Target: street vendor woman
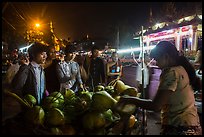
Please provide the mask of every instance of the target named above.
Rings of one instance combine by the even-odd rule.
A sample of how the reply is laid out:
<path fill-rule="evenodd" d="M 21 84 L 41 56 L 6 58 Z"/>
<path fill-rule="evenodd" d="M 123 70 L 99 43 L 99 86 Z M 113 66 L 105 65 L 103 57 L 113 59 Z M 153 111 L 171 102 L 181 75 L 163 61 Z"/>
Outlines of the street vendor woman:
<path fill-rule="evenodd" d="M 126 104 L 134 104 L 139 107 L 149 110 L 157 111 L 161 110 L 161 122 L 162 128 L 161 135 L 202 135 L 202 131 L 199 118 L 195 104 L 194 92 L 197 88 L 197 80 L 194 68 L 184 56 L 180 56 L 175 46 L 171 43 L 167 41 L 162 41 L 157 44 L 155 48 L 151 51 L 150 56 L 155 59 L 157 64 L 162 70 L 160 77 L 160 82 L 156 96 L 153 100 L 142 99 L 135 97 L 121 97 L 118 103 L 120 107 Z"/>

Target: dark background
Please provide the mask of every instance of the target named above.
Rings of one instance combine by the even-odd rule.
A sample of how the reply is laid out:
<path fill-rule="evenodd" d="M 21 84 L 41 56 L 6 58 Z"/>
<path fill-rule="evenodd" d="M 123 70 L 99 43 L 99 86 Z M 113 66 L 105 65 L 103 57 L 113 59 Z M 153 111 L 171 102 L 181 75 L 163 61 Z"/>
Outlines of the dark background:
<path fill-rule="evenodd" d="M 172 18 L 176 18 L 181 17 L 185 15 L 190 15 L 202 11 L 202 2 L 173 2 L 173 7 L 171 10 L 171 6 L 172 2 L 4 2 L 2 5 L 2 28 L 3 40 L 9 39 L 5 37 L 11 36 L 7 30 L 14 31 L 16 38 L 11 39 L 20 39 L 24 36 L 25 30 L 29 28 L 29 26 L 37 21 L 44 25 L 49 25 L 50 20 L 53 22 L 54 30 L 56 36 L 62 39 L 76 40 L 81 39 L 87 35 L 89 35 L 89 37 L 105 39 L 112 43 L 116 40 L 118 29 L 120 33 L 120 41 L 121 45 L 131 44 L 134 32 L 140 30 L 142 25 L 145 27 L 151 25 L 149 21 L 150 17 L 150 8 L 152 11 L 152 15 L 153 23 L 160 22 L 166 20 L 167 14 L 172 15 Z M 170 8 L 169 12 L 167 9 Z"/>

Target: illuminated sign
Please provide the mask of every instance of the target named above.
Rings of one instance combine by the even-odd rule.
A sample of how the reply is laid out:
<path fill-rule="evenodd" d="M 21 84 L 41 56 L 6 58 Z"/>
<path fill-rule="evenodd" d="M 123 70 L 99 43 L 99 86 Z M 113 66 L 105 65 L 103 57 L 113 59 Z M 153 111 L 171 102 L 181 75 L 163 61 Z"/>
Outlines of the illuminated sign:
<path fill-rule="evenodd" d="M 185 34 L 185 33 L 190 31 L 192 27 L 192 25 L 187 25 L 189 26 L 185 26 L 178 28 L 169 30 L 165 30 L 157 33 L 149 34 L 147 39 L 145 36 L 143 40 L 146 41 L 147 41 L 148 38 L 150 42 L 151 41 L 162 39 L 170 38 L 175 37 L 175 35 L 178 33 L 176 32 L 180 33 Z"/>
<path fill-rule="evenodd" d="M 183 26 L 185 27 L 181 27 L 181 31 L 184 32 L 189 31 L 190 27 L 191 26 Z"/>

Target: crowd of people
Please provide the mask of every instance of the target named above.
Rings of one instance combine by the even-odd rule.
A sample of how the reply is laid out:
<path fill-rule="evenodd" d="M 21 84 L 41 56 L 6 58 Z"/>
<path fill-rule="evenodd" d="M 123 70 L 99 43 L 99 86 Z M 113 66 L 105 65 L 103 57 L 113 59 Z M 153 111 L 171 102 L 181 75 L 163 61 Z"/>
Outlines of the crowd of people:
<path fill-rule="evenodd" d="M 44 45 L 36 42 L 28 49 L 26 56 L 22 56 L 17 54 L 14 60 L 9 67 L 6 73 L 3 83 L 5 87 L 12 87 L 11 90 L 16 92 L 20 96 L 24 95 L 29 93 L 38 99 L 39 105 L 44 95 L 57 91 L 64 92 L 65 90 L 70 89 L 76 92 L 79 90 L 85 90 L 87 87 L 91 89 L 98 85 L 107 85 L 110 80 L 116 79 L 120 79 L 122 72 L 122 65 L 118 57 L 118 53 L 114 52 L 108 62 L 103 59 L 100 54 L 98 47 L 94 46 L 91 50 L 91 55 L 77 54 L 76 48 L 72 45 L 67 45 L 63 52 L 57 56 L 57 52 L 56 52 L 54 47 Z"/>
<path fill-rule="evenodd" d="M 77 54 L 77 51 L 75 47 L 71 45 L 67 45 L 64 51 L 60 58 L 56 56 L 56 52 L 54 47 L 48 47 L 40 43 L 33 43 L 31 47 L 28 50 L 28 56 L 24 57 L 17 57 L 17 61 L 8 69 L 4 83 L 12 91 L 21 97 L 27 94 L 31 94 L 37 99 L 37 103 L 40 104 L 43 98 L 53 92 L 58 91 L 63 92 L 68 89 L 72 89 L 75 93 L 80 90 L 84 90 L 87 86 L 91 89 L 98 85 L 106 85 L 114 79 L 120 79 L 123 74 L 123 67 L 116 51 L 112 53 L 111 58 L 108 62 L 101 58 L 98 47 L 94 46 L 91 50 L 91 55 L 85 55 Z M 201 134 L 201 127 L 199 121 L 199 119 L 195 105 L 194 91 L 200 90 L 199 80 L 197 77 L 195 69 L 191 63 L 184 56 L 180 55 L 175 46 L 171 43 L 167 41 L 160 41 L 157 45 L 150 53 L 150 57 L 155 59 L 157 65 L 162 71 L 160 78 L 160 82 L 156 96 L 153 100 L 137 98 L 138 97 L 121 97 L 118 103 L 119 105 L 123 105 L 131 103 L 136 104 L 136 106 L 150 110 L 161 111 L 162 134 Z M 138 78 L 138 87 L 141 88 L 141 80 Z M 199 73 L 203 73 L 200 66 Z M 198 63 L 202 66 L 202 62 Z M 142 70 L 139 67 L 138 71 Z M 145 62 L 146 65 L 149 62 Z M 145 77 L 149 77 L 147 74 Z"/>

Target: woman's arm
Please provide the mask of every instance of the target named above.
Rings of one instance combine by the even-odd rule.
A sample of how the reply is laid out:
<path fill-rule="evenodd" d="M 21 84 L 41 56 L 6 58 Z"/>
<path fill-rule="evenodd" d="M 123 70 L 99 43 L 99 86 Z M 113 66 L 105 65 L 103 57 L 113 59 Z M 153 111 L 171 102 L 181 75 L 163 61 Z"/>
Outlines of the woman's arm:
<path fill-rule="evenodd" d="M 167 103 L 168 99 L 172 92 L 173 91 L 167 90 L 158 90 L 158 91 L 154 99 L 153 100 L 147 99 L 143 99 L 136 97 L 126 96 L 122 96 L 120 99 L 118 103 L 120 103 L 117 105 L 133 104 L 137 105 L 136 106 L 136 107 L 140 107 L 144 109 L 150 110 L 157 111 L 161 110 L 161 107 L 165 104 Z"/>

